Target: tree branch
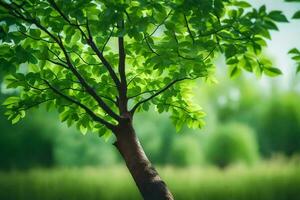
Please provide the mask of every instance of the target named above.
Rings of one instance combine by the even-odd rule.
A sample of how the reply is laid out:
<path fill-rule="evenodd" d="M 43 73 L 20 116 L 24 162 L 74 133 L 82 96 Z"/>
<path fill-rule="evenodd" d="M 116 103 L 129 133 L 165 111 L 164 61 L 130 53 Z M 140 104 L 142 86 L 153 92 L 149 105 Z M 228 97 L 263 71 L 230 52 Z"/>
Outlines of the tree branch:
<path fill-rule="evenodd" d="M 59 55 L 54 52 L 54 51 L 47 47 L 47 50 L 53 54 L 59 61 L 65 64 L 67 64 L 67 62 L 60 58 Z"/>
<path fill-rule="evenodd" d="M 194 45 L 195 42 L 194 37 L 189 26 L 187 18 L 185 14 L 183 14 L 186 26 L 189 34 L 193 42 Z"/>
<path fill-rule="evenodd" d="M 46 39 L 40 38 L 36 38 L 19 30 L 18 32 L 19 32 L 23 35 L 34 40 L 39 41 L 43 41 L 47 43 L 55 43 L 55 42 L 44 40 Z"/>
<path fill-rule="evenodd" d="M 111 130 L 114 129 L 115 126 L 114 125 L 110 123 L 98 116 L 91 110 L 86 106 L 80 102 L 76 100 L 75 100 L 61 92 L 50 84 L 47 80 L 43 79 L 42 79 L 49 87 L 53 92 L 62 97 L 70 102 L 75 104 L 77 105 L 86 111 L 86 113 L 90 115 L 93 120 L 100 123 L 104 125 Z"/>
<path fill-rule="evenodd" d="M 111 77 L 115 83 L 118 88 L 120 88 L 120 81 L 117 76 L 113 68 L 108 61 L 104 58 L 103 53 L 99 50 L 94 41 L 91 33 L 88 21 L 87 19 L 87 25 L 88 35 L 87 42 L 92 49 L 96 54 L 97 56 L 101 61 L 108 71 Z"/>
<path fill-rule="evenodd" d="M 64 54 L 68 65 L 73 74 L 76 76 L 80 83 L 85 89 L 97 102 L 100 107 L 112 117 L 118 121 L 120 120 L 120 117 L 109 107 L 107 105 L 102 99 L 102 98 L 98 96 L 95 90 L 90 86 L 73 65 L 64 46 L 60 37 L 59 38 L 59 43 L 58 43 Z"/>
<path fill-rule="evenodd" d="M 24 16 L 20 12 L 10 5 L 1 1 L 0 0 L 0 5 L 7 9 L 9 9 L 9 11 L 12 15 L 25 21 L 29 23 L 34 24 L 52 38 L 58 45 L 63 52 L 66 60 L 66 63 L 71 71 L 76 76 L 80 83 L 85 89 L 97 102 L 100 107 L 112 117 L 118 121 L 120 120 L 120 117 L 109 107 L 107 105 L 96 93 L 94 89 L 90 86 L 88 84 L 85 80 L 73 65 L 69 56 L 63 44 L 62 40 L 58 34 L 58 37 L 54 36 L 55 35 L 48 31 L 48 29 L 41 25 L 37 20 L 32 18 L 28 18 Z M 14 11 L 15 13 L 11 12 Z"/>
<path fill-rule="evenodd" d="M 112 35 L 114 30 L 114 26 L 111 31 L 104 44 L 101 50 L 101 52 L 104 52 L 104 50 Z"/>
<path fill-rule="evenodd" d="M 103 64 L 107 69 L 108 70 L 111 77 L 115 83 L 118 87 L 120 86 L 120 82 L 116 74 L 113 69 L 113 68 L 109 63 L 104 57 L 102 53 L 97 47 L 94 41 L 90 30 L 89 25 L 88 18 L 87 21 L 86 26 L 88 33 L 88 37 L 83 31 L 78 24 L 71 23 L 71 22 L 65 14 L 63 13 L 55 2 L 54 0 L 48 0 L 49 4 L 67 21 L 70 25 L 77 27 L 77 28 L 85 39 L 87 43 L 92 49 L 96 54 Z"/>
<path fill-rule="evenodd" d="M 227 28 L 233 27 L 230 25 L 225 25 L 223 26 L 222 26 L 219 28 L 215 30 L 216 29 L 208 31 L 204 33 L 201 33 L 195 37 L 203 37 L 210 36 L 219 32 Z"/>
<path fill-rule="evenodd" d="M 75 54 L 87 65 L 93 66 L 94 65 L 103 65 L 100 63 L 89 63 L 83 59 L 81 55 L 75 51 L 70 51 L 67 53 L 74 53 Z"/>
<path fill-rule="evenodd" d="M 16 111 L 18 111 L 18 112 L 23 110 L 24 111 L 28 110 L 34 107 L 39 106 L 39 105 L 44 103 L 55 99 L 56 98 L 52 98 L 50 99 L 46 99 L 42 101 L 38 102 L 34 102 L 36 103 L 30 105 L 26 107 L 18 107 Z"/>
<path fill-rule="evenodd" d="M 50 59 L 45 59 L 48 61 L 52 63 L 53 64 L 61 66 L 66 69 L 70 69 L 64 64 Z"/>
<path fill-rule="evenodd" d="M 124 40 L 123 36 L 119 36 L 121 37 L 118 37 L 119 58 L 119 64 L 118 69 L 120 76 L 120 81 L 121 79 L 119 91 L 120 97 L 119 104 L 120 102 L 119 108 L 121 113 L 127 112 L 127 84 L 125 68 L 125 64 L 126 54 L 124 44 Z M 120 23 L 120 28 L 124 28 L 124 22 L 123 19 Z"/>
<path fill-rule="evenodd" d="M 160 54 L 159 54 L 153 49 L 149 43 L 147 38 L 145 38 L 145 41 L 147 45 L 150 50 L 150 51 L 158 56 L 160 56 Z"/>
<path fill-rule="evenodd" d="M 145 91 L 132 96 L 128 97 L 128 99 L 131 99 L 139 96 L 144 94 L 149 93 L 155 92 L 158 90 L 147 90 L 149 91 Z"/>
<path fill-rule="evenodd" d="M 206 61 L 214 51 L 216 49 L 216 45 L 208 54 L 203 60 L 204 61 Z"/>
<path fill-rule="evenodd" d="M 151 37 L 158 29 L 161 25 L 163 25 L 170 15 L 171 15 L 172 11 L 171 9 L 167 15 L 159 25 L 158 23 L 158 25 L 151 34 L 144 36 L 143 40 L 147 38 L 147 37 Z"/>
<path fill-rule="evenodd" d="M 174 38 L 177 45 L 177 51 L 176 49 L 178 57 L 188 60 L 195 60 L 195 58 L 186 57 L 181 55 L 179 51 L 179 46 L 178 48 L 179 44 L 179 41 L 178 40 L 175 32 L 173 32 Z"/>
<path fill-rule="evenodd" d="M 145 99 L 140 101 L 134 105 L 134 106 L 131 110 L 130 112 L 133 114 L 140 105 L 154 98 L 162 93 L 178 82 L 180 82 L 186 80 L 193 80 L 199 77 L 192 78 L 190 77 L 184 77 L 182 78 L 176 79 L 171 82 L 155 93 L 149 97 Z"/>

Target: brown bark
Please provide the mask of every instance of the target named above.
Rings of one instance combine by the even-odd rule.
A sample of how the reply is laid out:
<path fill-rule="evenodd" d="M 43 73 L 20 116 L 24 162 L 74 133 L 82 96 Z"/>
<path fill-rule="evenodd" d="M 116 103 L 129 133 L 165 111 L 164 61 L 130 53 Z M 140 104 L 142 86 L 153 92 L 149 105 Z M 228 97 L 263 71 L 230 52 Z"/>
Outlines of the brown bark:
<path fill-rule="evenodd" d="M 160 177 L 155 169 L 151 164 L 144 152 L 142 147 L 136 135 L 133 127 L 131 122 L 120 124 L 115 131 L 115 135 L 117 136 L 117 140 L 114 144 L 118 150 L 125 161 L 128 168 L 142 196 L 146 200 L 172 200 L 174 199 L 171 193 L 164 182 Z"/>

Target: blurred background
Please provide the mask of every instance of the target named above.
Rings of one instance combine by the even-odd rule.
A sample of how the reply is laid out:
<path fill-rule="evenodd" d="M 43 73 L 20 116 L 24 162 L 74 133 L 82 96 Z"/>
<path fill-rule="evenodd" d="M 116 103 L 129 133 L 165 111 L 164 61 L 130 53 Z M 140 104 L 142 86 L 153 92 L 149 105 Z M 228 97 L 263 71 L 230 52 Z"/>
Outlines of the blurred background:
<path fill-rule="evenodd" d="M 194 89 L 195 100 L 206 112 L 206 126 L 200 130 L 192 130 L 185 128 L 177 134 L 167 114 L 157 114 L 154 109 L 147 113 L 138 114 L 134 122 L 142 144 L 151 161 L 158 167 L 160 173 L 170 187 L 177 199 L 277 199 L 297 199 L 300 195 L 300 74 L 295 74 L 296 66 L 287 53 L 293 47 L 300 47 L 300 21 L 292 21 L 288 23 L 279 25 L 280 32 L 273 32 L 271 40 L 265 54 L 273 60 L 274 65 L 283 71 L 283 75 L 276 78 L 258 77 L 245 73 L 233 80 L 228 78 L 226 66 L 222 57 L 216 60 L 218 84 L 208 84 L 200 81 Z M 60 123 L 56 112 L 48 112 L 44 109 L 30 111 L 26 118 L 14 126 L 5 118 L 3 106 L 0 111 L 0 199 L 6 200 L 13 199 L 88 199 L 140 199 L 138 192 L 119 155 L 112 145 L 113 139 L 105 140 L 92 133 L 83 135 L 75 129 Z M 251 3 L 256 6 L 266 4 L 268 9 L 281 9 L 290 18 L 296 10 L 300 10 L 300 5 L 271 0 L 252 0 Z M 0 102 L 15 91 L 6 90 L 3 82 L 0 89 Z M 0 74 L 1 83 L 4 75 Z"/>

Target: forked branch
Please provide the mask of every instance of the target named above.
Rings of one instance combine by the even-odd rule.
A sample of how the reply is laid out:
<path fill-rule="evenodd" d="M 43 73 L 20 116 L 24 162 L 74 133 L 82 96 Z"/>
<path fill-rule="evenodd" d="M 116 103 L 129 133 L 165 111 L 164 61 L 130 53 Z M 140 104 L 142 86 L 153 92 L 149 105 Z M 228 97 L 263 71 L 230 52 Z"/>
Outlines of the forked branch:
<path fill-rule="evenodd" d="M 193 77 L 195 78 L 189 77 L 184 77 L 182 78 L 176 79 L 172 81 L 168 84 L 163 87 L 162 89 L 158 90 L 158 91 L 147 98 L 140 101 L 134 105 L 130 112 L 133 114 L 134 114 L 134 113 L 139 106 L 148 101 L 149 101 L 159 95 L 167 90 L 175 84 L 182 81 L 187 80 L 193 80 L 199 78 L 197 77 Z"/>

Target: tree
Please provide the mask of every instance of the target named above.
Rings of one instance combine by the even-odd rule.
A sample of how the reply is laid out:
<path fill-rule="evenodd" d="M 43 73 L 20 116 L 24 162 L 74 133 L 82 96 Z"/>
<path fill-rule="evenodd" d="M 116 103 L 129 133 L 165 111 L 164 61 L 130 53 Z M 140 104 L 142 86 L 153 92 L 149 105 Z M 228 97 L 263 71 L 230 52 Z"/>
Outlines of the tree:
<path fill-rule="evenodd" d="M 147 111 L 150 105 L 154 106 L 158 112 L 170 112 L 172 120 L 178 130 L 185 124 L 193 129 L 204 126 L 202 109 L 192 102 L 192 84 L 199 78 L 208 81 L 214 81 L 215 62 L 216 55 L 224 55 L 229 69 L 229 73 L 232 78 L 244 71 L 253 72 L 258 76 L 265 74 L 272 76 L 281 74 L 280 70 L 272 66 L 271 62 L 262 55 L 262 49 L 266 44 L 266 39 L 270 39 L 270 30 L 278 30 L 276 22 L 288 22 L 280 10 L 267 12 L 265 5 L 255 10 L 247 1 L 227 0 L 167 0 L 157 1 L 135 0 L 104 0 L 100 1 L 84 0 L 66 0 L 62 1 L 48 0 L 0 0 L 0 34 L 1 38 L 0 49 L 1 68 L 9 69 L 11 75 L 6 78 L 7 88 L 18 88 L 18 96 L 10 97 L 2 104 L 6 105 L 8 118 L 15 123 L 25 116 L 26 110 L 44 104 L 49 108 L 58 110 L 62 122 L 66 121 L 69 126 L 76 124 L 83 134 L 90 130 L 106 137 L 112 135 L 116 138 L 114 144 L 123 158 L 144 199 L 173 199 L 172 195 L 146 156 L 134 130 L 132 123 L 135 112 Z"/>

